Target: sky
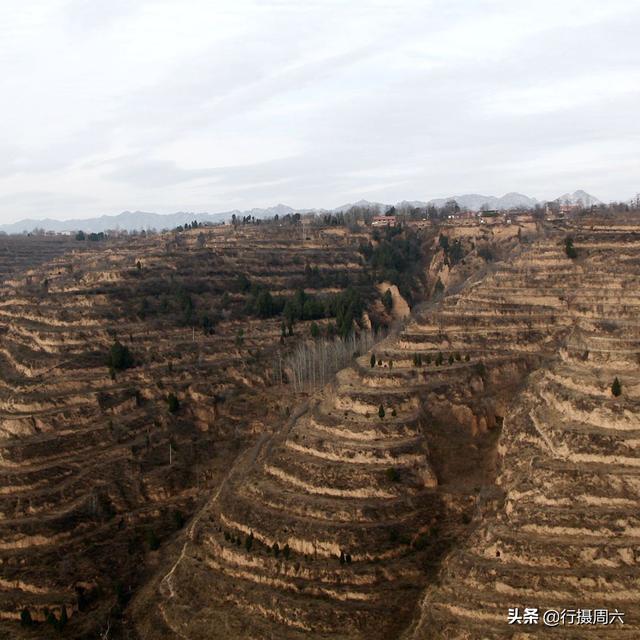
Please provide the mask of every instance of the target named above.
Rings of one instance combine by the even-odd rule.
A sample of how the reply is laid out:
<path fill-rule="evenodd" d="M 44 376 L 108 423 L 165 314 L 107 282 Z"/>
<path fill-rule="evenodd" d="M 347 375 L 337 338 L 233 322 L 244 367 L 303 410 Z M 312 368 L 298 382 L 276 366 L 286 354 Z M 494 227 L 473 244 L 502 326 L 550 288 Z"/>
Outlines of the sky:
<path fill-rule="evenodd" d="M 472 193 L 499 195 L 513 190 L 544 200 L 581 188 L 605 201 L 629 199 L 640 190 L 640 2 L 636 0 L 321 0 L 152 0 L 29 0 L 0 0 L 0 223 L 27 218 L 84 218 L 126 210 L 211 212 L 286 204 L 295 207 L 333 207 L 364 198 L 388 203 Z"/>

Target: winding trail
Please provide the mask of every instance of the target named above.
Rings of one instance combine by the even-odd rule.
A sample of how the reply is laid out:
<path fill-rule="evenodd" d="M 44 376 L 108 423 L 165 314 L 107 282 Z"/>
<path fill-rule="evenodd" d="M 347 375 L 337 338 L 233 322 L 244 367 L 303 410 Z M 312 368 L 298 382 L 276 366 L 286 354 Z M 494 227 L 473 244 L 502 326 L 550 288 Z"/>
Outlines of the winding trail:
<path fill-rule="evenodd" d="M 166 603 L 175 597 L 175 592 L 172 579 L 176 570 L 185 557 L 189 543 L 193 541 L 196 527 L 202 517 L 217 500 L 230 479 L 234 475 L 246 474 L 251 471 L 263 448 L 266 443 L 269 452 L 276 441 L 286 437 L 298 418 L 308 410 L 310 401 L 305 401 L 293 412 L 282 429 L 272 432 L 265 432 L 261 434 L 257 441 L 251 448 L 240 454 L 225 476 L 214 494 L 192 519 L 186 530 L 186 538 L 178 558 L 159 583 L 159 590 L 164 600 L 158 604 L 161 614 L 166 625 L 173 633 L 186 640 L 190 638 L 185 635 L 170 622 L 167 616 L 165 607 Z"/>

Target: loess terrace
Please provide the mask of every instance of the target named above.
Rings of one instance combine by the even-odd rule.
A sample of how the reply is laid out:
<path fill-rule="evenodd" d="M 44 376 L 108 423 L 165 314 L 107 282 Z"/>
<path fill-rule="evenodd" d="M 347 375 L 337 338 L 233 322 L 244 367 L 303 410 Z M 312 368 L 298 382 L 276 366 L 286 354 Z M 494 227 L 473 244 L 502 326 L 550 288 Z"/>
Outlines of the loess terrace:
<path fill-rule="evenodd" d="M 130 614 L 141 637 L 212 638 L 457 638 L 471 640 L 524 637 L 521 627 L 506 624 L 509 607 L 595 607 L 607 604 L 626 610 L 628 624 L 624 628 L 586 629 L 594 637 L 638 636 L 637 491 L 638 452 L 637 396 L 639 273 L 638 269 L 639 227 L 587 223 L 570 229 L 546 228 L 520 242 L 510 242 L 507 259 L 483 265 L 454 286 L 455 268 L 439 271 L 450 280 L 449 296 L 419 306 L 401 328 L 337 374 L 335 381 L 298 406 L 272 437 L 259 442 L 245 454 L 189 526 L 178 556 L 165 565 L 135 601 Z M 570 260 L 563 245 L 567 232 L 573 236 L 578 257 Z M 623 381 L 623 395 L 613 398 L 610 388 L 616 375 Z M 584 637 L 562 628 L 553 637 Z"/>
<path fill-rule="evenodd" d="M 337 229 L 321 229 L 302 237 L 298 226 L 267 224 L 205 228 L 96 242 L 64 239 L 65 251 L 49 251 L 41 238 L 20 238 L 25 261 L 19 275 L 7 267 L 0 290 L 0 638 L 6 627 L 7 637 L 56 635 L 62 617 L 69 620 L 64 634 L 75 637 L 96 637 L 101 624 L 123 609 L 144 572 L 152 569 L 162 542 L 180 529 L 206 495 L 215 489 L 233 460 L 248 444 L 271 431 L 296 402 L 296 393 L 279 389 L 272 373 L 273 354 L 286 352 L 309 333 L 310 321 L 296 319 L 294 336 L 283 336 L 282 315 L 255 306 L 261 291 L 269 302 L 289 299 L 303 287 L 321 301 L 352 288 L 365 306 L 379 299 L 358 247 L 368 233 L 346 235 Z M 36 627 L 22 629 L 17 622 L 27 610 Z M 323 333 L 335 320 L 319 320 Z"/>
<path fill-rule="evenodd" d="M 269 372 L 274 354 L 308 340 L 310 321 L 298 321 L 292 337 L 282 321 L 293 312 L 275 309 L 302 288 L 321 298 L 355 288 L 365 304 L 361 328 L 386 317 L 375 283 L 391 272 L 370 273 L 384 240 L 342 228 L 322 228 L 308 234 L 280 225 L 215 228 L 116 241 L 99 251 L 89 247 L 48 259 L 3 284 L 0 294 L 0 402 L 0 614 L 9 632 L 35 639 L 49 628 L 22 629 L 15 623 L 24 607 L 41 622 L 51 610 L 71 617 L 67 633 L 89 638 L 123 612 L 114 634 L 140 639 L 283 638 L 490 640 L 531 637 L 611 638 L 640 636 L 638 541 L 640 338 L 637 319 L 640 303 L 640 227 L 632 221 L 583 220 L 569 226 L 447 225 L 421 232 L 424 263 L 416 263 L 423 289 L 432 293 L 366 353 L 356 353 L 328 384 L 306 395 Z M 625 626 L 544 629 L 506 624 L 509 608 L 603 608 L 625 611 Z M 108 369 L 105 358 L 117 340 L 136 366 Z M 564 244 L 570 234 L 578 256 L 570 258 Z M 327 332 L 332 320 L 317 320 Z"/>

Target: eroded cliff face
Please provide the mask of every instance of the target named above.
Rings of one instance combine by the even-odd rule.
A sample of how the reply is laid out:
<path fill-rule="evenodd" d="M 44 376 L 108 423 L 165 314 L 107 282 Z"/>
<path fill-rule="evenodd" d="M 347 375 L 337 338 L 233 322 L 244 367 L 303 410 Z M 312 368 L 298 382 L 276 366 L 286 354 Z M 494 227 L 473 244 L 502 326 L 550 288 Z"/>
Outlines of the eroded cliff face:
<path fill-rule="evenodd" d="M 635 550 L 635 399 L 637 354 L 620 355 L 636 339 L 622 336 L 633 328 L 640 290 L 635 256 L 639 246 L 629 229 L 590 229 L 573 229 L 580 258 L 570 261 L 563 249 L 564 230 L 549 230 L 546 239 L 513 244 L 510 260 L 484 268 L 480 278 L 472 276 L 440 304 L 417 309 L 401 331 L 358 359 L 322 391 L 240 461 L 191 526 L 176 560 L 167 564 L 132 607 L 131 614 L 142 637 L 237 638 L 391 638 L 406 634 L 416 638 L 509 638 L 514 630 L 504 624 L 508 607 L 536 603 L 581 605 L 602 598 L 630 605 L 637 592 Z M 613 400 L 608 389 L 615 371 L 630 394 Z"/>
<path fill-rule="evenodd" d="M 640 298 L 640 273 L 638 269 L 636 228 L 590 227 L 574 230 L 575 243 L 580 249 L 574 272 L 546 280 L 545 290 L 566 286 L 564 299 L 572 326 L 555 361 L 532 374 L 507 411 L 499 444 L 500 468 L 497 484 L 500 493 L 485 502 L 474 520 L 472 536 L 445 560 L 437 585 L 429 586 L 419 608 L 421 616 L 406 636 L 417 639 L 498 639 L 534 637 L 573 638 L 633 638 L 640 635 L 638 528 L 640 476 L 639 385 L 640 338 L 637 315 Z M 544 626 L 542 615 L 545 610 L 623 610 L 626 624 Z M 536 625 L 506 624 L 509 608 L 538 608 L 541 617 Z M 621 396 L 611 394 L 614 379 L 622 381 Z"/>

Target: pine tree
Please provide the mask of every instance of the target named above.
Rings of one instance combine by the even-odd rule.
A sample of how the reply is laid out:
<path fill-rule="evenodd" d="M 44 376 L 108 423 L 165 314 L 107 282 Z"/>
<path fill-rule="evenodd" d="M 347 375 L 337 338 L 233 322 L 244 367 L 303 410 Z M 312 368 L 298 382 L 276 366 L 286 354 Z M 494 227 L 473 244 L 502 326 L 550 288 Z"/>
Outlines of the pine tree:
<path fill-rule="evenodd" d="M 379 407 L 378 414 L 381 420 L 382 419 L 385 417 L 385 411 L 383 406 L 382 403 Z"/>
<path fill-rule="evenodd" d="M 61 630 L 67 625 L 68 621 L 68 617 L 67 610 L 65 605 L 63 605 L 62 608 L 60 618 L 58 624 L 58 628 Z"/>
<path fill-rule="evenodd" d="M 371 356 L 370 360 L 370 364 L 371 368 L 374 368 L 376 364 L 376 357 L 374 353 L 372 353 Z"/>
<path fill-rule="evenodd" d="M 180 405 L 179 401 L 177 397 L 174 393 L 169 393 L 167 397 L 168 406 L 170 413 L 176 413 L 180 409 Z"/>
<path fill-rule="evenodd" d="M 618 378 L 616 376 L 611 386 L 611 392 L 614 397 L 617 397 L 621 395 L 622 387 L 621 389 L 621 384 Z"/>
<path fill-rule="evenodd" d="M 21 612 L 20 617 L 21 626 L 28 627 L 32 626 L 33 622 L 30 612 L 28 608 L 24 608 Z"/>
<path fill-rule="evenodd" d="M 577 252 L 573 244 L 573 240 L 570 236 L 565 239 L 565 251 L 568 258 L 573 259 L 577 258 Z"/>

